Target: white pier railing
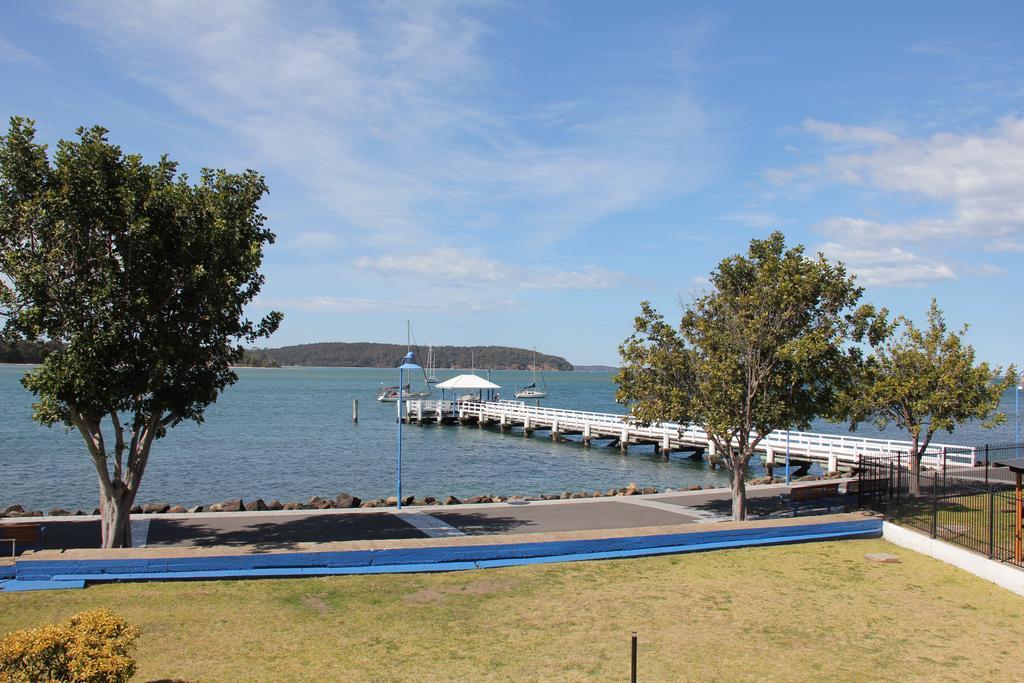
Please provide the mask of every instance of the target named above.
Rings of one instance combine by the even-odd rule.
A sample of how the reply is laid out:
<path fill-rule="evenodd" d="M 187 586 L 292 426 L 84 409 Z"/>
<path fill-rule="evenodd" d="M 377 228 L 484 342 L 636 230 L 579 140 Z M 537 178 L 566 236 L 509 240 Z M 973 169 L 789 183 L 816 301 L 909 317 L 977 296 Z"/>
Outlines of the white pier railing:
<path fill-rule="evenodd" d="M 714 445 L 704 430 L 698 426 L 669 423 L 642 425 L 629 415 L 570 410 L 533 406 L 517 401 L 497 401 L 491 402 L 469 401 L 407 400 L 407 418 L 412 421 L 442 421 L 447 418 L 484 423 L 496 423 L 505 427 L 520 426 L 529 431 L 540 429 L 560 434 L 568 433 L 581 434 L 585 440 L 608 438 L 619 440 L 621 444 L 654 443 L 666 452 L 697 447 L 714 452 Z M 837 464 L 854 465 L 863 456 L 875 456 L 909 451 L 912 446 L 910 441 L 833 434 L 779 430 L 770 434 L 758 444 L 757 450 L 778 461 L 782 459 L 788 449 L 792 458 L 827 462 L 832 470 Z M 924 465 L 932 467 L 977 465 L 975 448 L 933 443 L 928 448 L 922 460 Z"/>

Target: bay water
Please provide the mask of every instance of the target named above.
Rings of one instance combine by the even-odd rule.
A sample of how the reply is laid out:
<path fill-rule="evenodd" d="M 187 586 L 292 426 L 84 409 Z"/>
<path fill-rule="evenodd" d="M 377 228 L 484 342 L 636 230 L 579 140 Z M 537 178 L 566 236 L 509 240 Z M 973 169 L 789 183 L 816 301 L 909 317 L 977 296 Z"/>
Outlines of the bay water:
<path fill-rule="evenodd" d="M 396 404 L 375 401 L 378 386 L 398 384 L 397 369 L 287 367 L 279 369 L 238 368 L 239 380 L 207 410 L 205 424 L 183 423 L 155 442 L 137 502 L 164 502 L 189 506 L 239 498 L 305 502 L 312 495 L 331 497 L 344 490 L 365 499 L 394 495 L 397 439 Z M 403 493 L 418 496 L 521 495 L 602 490 L 635 482 L 642 487 L 685 488 L 691 485 L 727 485 L 727 473 L 675 453 L 668 461 L 654 454 L 651 446 L 632 447 L 624 458 L 617 449 L 553 443 L 546 435 L 528 438 L 491 429 L 413 424 L 403 426 Z M 18 382 L 29 367 L 0 364 L 0 507 L 17 502 L 31 509 L 67 508 L 91 511 L 99 500 L 96 476 L 79 433 L 43 427 L 31 420 L 33 396 Z M 549 395 L 541 405 L 558 408 L 615 413 L 624 411 L 615 401 L 611 372 L 571 372 L 545 374 Z M 1015 395 L 1011 389 L 1002 398 L 1008 422 L 990 431 L 973 422 L 935 440 L 965 446 L 1014 440 Z M 531 372 L 491 372 L 490 377 L 509 398 L 513 388 L 530 382 Z M 815 424 L 815 431 L 846 433 L 845 425 Z M 359 400 L 359 422 L 351 421 L 353 398 Z M 857 431 L 866 436 L 880 435 L 870 424 Z M 907 438 L 901 433 L 889 428 L 886 438 Z M 460 373 L 450 370 L 437 373 L 442 380 Z"/>

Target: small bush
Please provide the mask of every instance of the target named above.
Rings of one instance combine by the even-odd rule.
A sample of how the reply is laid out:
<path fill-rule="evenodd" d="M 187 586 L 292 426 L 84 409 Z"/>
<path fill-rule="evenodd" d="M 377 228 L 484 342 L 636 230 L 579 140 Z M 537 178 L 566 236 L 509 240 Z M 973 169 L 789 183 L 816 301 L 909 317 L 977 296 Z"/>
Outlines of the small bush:
<path fill-rule="evenodd" d="M 44 681 L 78 683 L 120 683 L 128 681 L 135 674 L 136 664 L 130 653 L 141 630 L 109 610 L 101 609 L 77 614 L 60 625 L 49 624 L 38 628 L 12 632 L 0 640 L 0 679 L 8 683 Z"/>

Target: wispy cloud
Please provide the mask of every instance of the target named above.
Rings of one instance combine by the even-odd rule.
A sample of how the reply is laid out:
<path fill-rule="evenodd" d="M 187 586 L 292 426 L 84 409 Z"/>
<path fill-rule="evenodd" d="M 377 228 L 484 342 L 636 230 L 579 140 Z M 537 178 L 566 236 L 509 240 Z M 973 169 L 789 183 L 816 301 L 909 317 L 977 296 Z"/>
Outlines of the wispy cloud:
<path fill-rule="evenodd" d="M 132 75 L 165 93 L 185 111 L 213 123 L 245 143 L 258 161 L 282 167 L 318 201 L 327 204 L 361 239 L 382 244 L 444 234 L 475 235 L 512 224 L 536 243 L 563 240 L 594 221 L 648 201 L 693 190 L 715 173 L 716 152 L 708 115 L 686 88 L 682 72 L 675 87 L 625 90 L 602 89 L 518 107 L 486 51 L 487 44 L 500 27 L 501 5 L 449 3 L 390 3 L 290 6 L 268 2 L 154 3 L 114 0 L 79 3 L 65 18 L 86 30 Z"/>
<path fill-rule="evenodd" d="M 4 61 L 41 68 L 46 68 L 46 64 L 35 55 L 21 48 L 0 36 L 0 61 Z"/>
<path fill-rule="evenodd" d="M 443 247 L 413 254 L 361 257 L 353 263 L 356 268 L 388 277 L 408 278 L 418 280 L 429 278 L 432 283 L 459 283 L 529 289 L 557 290 L 562 289 L 601 289 L 613 286 L 625 278 L 622 273 L 591 266 L 584 267 L 577 270 L 563 270 L 547 268 L 516 268 L 478 254 L 449 247 Z"/>
<path fill-rule="evenodd" d="M 320 251 L 334 249 L 341 243 L 340 237 L 332 233 L 320 232 L 305 232 L 297 235 L 293 240 L 292 245 L 299 250 Z"/>
<path fill-rule="evenodd" d="M 741 211 L 727 214 L 718 217 L 718 220 L 756 228 L 780 227 L 784 225 L 785 221 L 772 213 L 760 211 Z"/>
<path fill-rule="evenodd" d="M 833 142 L 845 142 L 879 144 L 892 144 L 898 142 L 899 138 L 894 134 L 879 128 L 843 125 L 836 123 L 826 122 L 808 118 L 803 121 L 802 128 L 806 131 Z"/>

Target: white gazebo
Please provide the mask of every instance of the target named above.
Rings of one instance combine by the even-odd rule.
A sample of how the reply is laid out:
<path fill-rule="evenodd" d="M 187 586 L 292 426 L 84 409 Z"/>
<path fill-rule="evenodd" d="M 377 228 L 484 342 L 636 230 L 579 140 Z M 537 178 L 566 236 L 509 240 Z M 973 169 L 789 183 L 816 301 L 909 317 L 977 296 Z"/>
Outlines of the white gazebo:
<path fill-rule="evenodd" d="M 446 390 L 451 390 L 454 396 L 459 392 L 479 392 L 476 396 L 471 399 L 467 399 L 465 395 L 458 397 L 462 400 L 483 400 L 483 391 L 495 391 L 500 389 L 500 386 L 474 374 L 462 374 L 435 385 L 435 387 L 442 390 L 442 401 L 444 397 L 443 392 Z M 492 394 L 491 399 L 495 398 L 498 394 Z"/>

